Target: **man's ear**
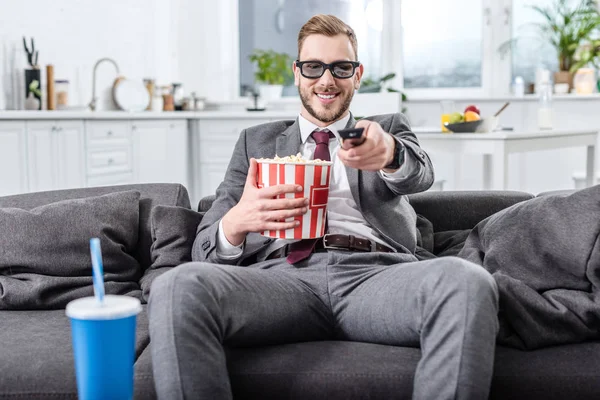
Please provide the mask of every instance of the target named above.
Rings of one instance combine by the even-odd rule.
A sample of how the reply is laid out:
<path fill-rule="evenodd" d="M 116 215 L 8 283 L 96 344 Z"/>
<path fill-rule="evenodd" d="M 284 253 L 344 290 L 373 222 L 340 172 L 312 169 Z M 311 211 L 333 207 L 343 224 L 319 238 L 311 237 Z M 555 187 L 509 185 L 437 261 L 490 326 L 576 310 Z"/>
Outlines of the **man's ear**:
<path fill-rule="evenodd" d="M 354 83 L 355 90 L 357 90 L 360 88 L 360 84 L 362 76 L 364 72 L 364 67 L 362 63 L 361 63 L 355 72 Z"/>
<path fill-rule="evenodd" d="M 292 64 L 292 68 L 294 75 L 294 83 L 296 87 L 298 87 L 300 83 L 300 70 L 297 66 L 295 61 L 294 60 Z"/>

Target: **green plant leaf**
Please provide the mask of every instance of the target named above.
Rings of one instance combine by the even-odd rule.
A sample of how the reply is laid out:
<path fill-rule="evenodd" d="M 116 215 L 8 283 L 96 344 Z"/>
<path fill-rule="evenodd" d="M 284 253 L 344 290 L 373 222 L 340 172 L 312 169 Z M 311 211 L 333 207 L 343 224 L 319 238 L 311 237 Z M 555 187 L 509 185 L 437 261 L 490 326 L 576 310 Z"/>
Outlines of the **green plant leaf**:
<path fill-rule="evenodd" d="M 287 53 L 279 53 L 269 49 L 270 50 L 255 49 L 248 59 L 255 64 L 256 70 L 254 74 L 256 82 L 275 85 L 281 85 L 285 83 L 289 83 L 293 77 L 292 70 L 292 59 Z"/>
<path fill-rule="evenodd" d="M 600 57 L 600 52 L 596 49 L 593 55 L 586 55 L 587 62 L 575 59 L 576 54 L 581 46 L 600 37 L 600 16 L 596 0 L 581 0 L 572 8 L 570 0 L 555 0 L 550 6 L 544 7 L 535 5 L 526 6 L 542 17 L 542 22 L 527 24 L 536 28 L 540 39 L 552 45 L 555 49 L 561 70 L 575 70 L 582 65 L 589 63 L 595 63 L 596 58 Z M 502 44 L 498 50 L 504 53 L 513 47 L 516 41 L 512 40 Z"/>

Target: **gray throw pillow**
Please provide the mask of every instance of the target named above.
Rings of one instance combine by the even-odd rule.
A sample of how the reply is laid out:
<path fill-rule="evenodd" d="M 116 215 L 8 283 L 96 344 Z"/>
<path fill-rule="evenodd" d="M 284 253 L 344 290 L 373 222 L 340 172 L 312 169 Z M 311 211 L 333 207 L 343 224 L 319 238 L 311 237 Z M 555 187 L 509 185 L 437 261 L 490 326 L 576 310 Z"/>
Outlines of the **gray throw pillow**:
<path fill-rule="evenodd" d="M 125 191 L 94 197 L 61 201 L 28 210 L 16 208 L 0 208 L 0 310 L 45 309 L 63 308 L 70 300 L 93 295 L 92 274 L 89 241 L 92 237 L 100 238 L 102 250 L 106 293 L 140 296 L 140 289 L 138 283 L 141 273 L 141 268 L 133 256 L 138 240 L 139 210 L 139 191 Z"/>
<path fill-rule="evenodd" d="M 598 300 L 600 293 L 600 186 L 596 186 L 565 196 L 548 196 L 538 197 L 515 205 L 495 214 L 478 224 L 471 232 L 459 256 L 483 266 L 495 278 L 500 294 L 500 317 L 501 328 L 498 338 L 500 343 L 524 349 L 533 349 L 547 346 L 594 339 L 600 339 L 600 304 Z"/>
<path fill-rule="evenodd" d="M 151 253 L 151 264 L 140 281 L 144 300 L 147 301 L 152 281 L 159 275 L 180 264 L 191 261 L 191 253 L 198 225 L 204 215 L 187 208 L 175 206 L 158 205 L 151 209 L 151 234 L 152 238 Z"/>

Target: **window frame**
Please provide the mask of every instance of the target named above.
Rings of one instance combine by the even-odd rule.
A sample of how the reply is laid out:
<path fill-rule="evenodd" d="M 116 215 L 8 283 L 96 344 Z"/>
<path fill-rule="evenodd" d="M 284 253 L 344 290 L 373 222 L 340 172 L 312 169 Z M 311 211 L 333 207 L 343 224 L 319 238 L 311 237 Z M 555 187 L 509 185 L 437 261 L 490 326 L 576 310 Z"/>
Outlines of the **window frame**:
<path fill-rule="evenodd" d="M 402 45 L 404 41 L 401 24 L 395 23 L 392 15 L 383 20 L 388 24 L 387 28 L 393 31 L 394 48 L 398 54 L 394 56 L 386 53 L 386 57 L 392 57 L 397 62 L 395 70 L 400 79 L 397 83 L 402 89 L 409 99 L 448 99 L 489 98 L 510 95 L 511 69 L 511 53 L 501 54 L 498 50 L 501 44 L 510 39 L 512 18 L 512 0 L 481 0 L 483 17 L 482 36 L 482 86 L 477 88 L 466 88 L 462 87 L 448 88 L 404 88 L 402 67 L 403 63 Z M 402 0 L 401 0 L 396 15 L 400 15 L 402 11 Z M 385 0 L 391 8 L 395 0 Z"/>
<path fill-rule="evenodd" d="M 409 99 L 457 99 L 506 97 L 511 95 L 512 57 L 510 51 L 503 54 L 497 51 L 501 44 L 511 39 L 512 35 L 512 22 L 513 0 L 482 0 L 482 11 L 485 15 L 482 36 L 482 86 L 478 88 L 434 88 L 408 89 L 404 88 L 403 80 L 402 28 L 399 17 L 401 12 L 403 0 L 383 0 L 382 54 L 381 67 L 383 73 L 395 72 L 396 76 L 391 81 L 389 86 L 399 89 L 405 93 Z M 221 40 L 229 43 L 232 50 L 221 55 L 221 64 L 226 64 L 232 77 L 230 81 L 229 92 L 232 100 L 239 100 L 243 98 L 239 94 L 240 71 L 239 48 L 239 34 L 238 5 L 240 0 L 224 0 L 219 2 L 221 10 L 227 15 L 236 17 L 223 18 L 231 24 L 223 23 L 226 28 L 222 30 L 227 35 L 227 40 Z"/>

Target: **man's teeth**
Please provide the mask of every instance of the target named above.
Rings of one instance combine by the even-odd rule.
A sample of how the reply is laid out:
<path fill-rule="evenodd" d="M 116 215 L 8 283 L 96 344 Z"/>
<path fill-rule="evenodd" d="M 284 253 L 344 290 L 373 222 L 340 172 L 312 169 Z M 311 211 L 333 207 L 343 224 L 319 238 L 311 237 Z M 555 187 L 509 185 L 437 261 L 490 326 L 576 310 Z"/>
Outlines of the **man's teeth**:
<path fill-rule="evenodd" d="M 318 97 L 325 99 L 331 99 L 335 97 L 336 96 L 335 94 L 329 95 L 321 94 L 317 94 Z"/>

